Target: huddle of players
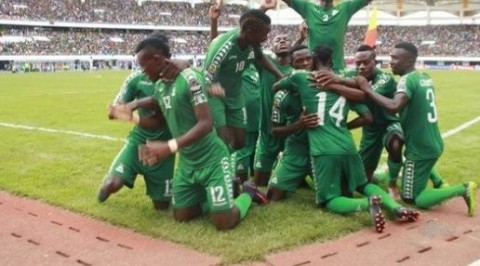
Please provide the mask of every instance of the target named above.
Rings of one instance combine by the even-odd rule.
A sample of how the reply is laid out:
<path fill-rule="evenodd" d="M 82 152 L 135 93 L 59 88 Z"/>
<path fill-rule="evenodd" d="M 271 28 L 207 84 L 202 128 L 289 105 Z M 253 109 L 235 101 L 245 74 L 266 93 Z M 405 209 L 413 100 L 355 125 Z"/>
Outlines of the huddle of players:
<path fill-rule="evenodd" d="M 124 185 L 132 187 L 137 174 L 144 175 L 148 194 L 157 209 L 166 209 L 171 195 L 174 209 L 174 219 L 188 221 L 208 212 L 216 227 L 221 230 L 235 227 L 245 216 L 253 201 L 264 204 L 269 200 L 247 180 L 251 156 L 255 146 L 254 181 L 257 185 L 268 185 L 267 195 L 270 200 L 279 200 L 298 187 L 307 175 L 313 175 L 317 204 L 337 213 L 345 214 L 361 210 L 370 211 L 376 231 L 383 231 L 385 223 L 381 208 L 385 208 L 399 220 L 414 221 L 420 216 L 417 211 L 400 205 L 391 195 L 373 183 L 373 172 L 377 166 L 384 146 L 388 150 L 389 181 L 393 196 L 396 192 L 396 180 L 402 165 L 402 146 L 406 144 L 401 193 L 403 200 L 422 208 L 427 208 L 455 196 L 464 196 L 471 216 L 475 211 L 476 184 L 472 182 L 447 187 L 433 168 L 444 147 L 438 129 L 433 84 L 428 75 L 415 71 L 416 47 L 408 43 L 399 43 L 392 54 L 392 71 L 402 76 L 398 86 L 392 75 L 375 67 L 375 52 L 371 47 L 361 46 L 355 56 L 356 70 L 343 73 L 343 38 L 350 16 L 371 1 L 367 0 L 348 1 L 333 8 L 330 0 L 321 0 L 324 21 L 334 20 L 342 25 L 335 27 L 338 32 L 320 40 L 324 31 L 311 28 L 308 33 L 310 47 L 314 48 L 312 53 L 303 45 L 292 46 L 288 37 L 281 34 L 275 37 L 273 43 L 274 57 L 266 57 L 260 48 L 270 30 L 270 18 L 263 12 L 277 5 L 275 1 L 264 1 L 261 10 L 249 10 L 240 17 L 240 28 L 219 35 L 210 45 L 202 71 L 182 67 L 170 60 L 168 41 L 160 36 L 152 36 L 139 43 L 136 49 L 138 62 L 144 71 L 133 74 L 126 82 L 109 111 L 111 118 L 131 121 L 136 124 L 123 149 L 114 161 L 98 195 L 101 202 Z M 304 0 L 291 0 L 286 2 L 304 17 L 308 26 L 319 19 L 310 13 L 314 4 Z M 362 139 L 358 153 L 349 130 L 362 126 Z M 233 175 L 240 176 L 244 192 L 234 198 Z M 360 115 L 350 122 L 345 121 L 351 108 Z M 260 93 L 260 108 L 247 98 Z M 274 163 L 281 149 L 283 154 L 269 179 Z M 255 123 L 245 131 L 246 123 L 260 119 L 258 131 Z M 174 154 L 179 151 L 177 170 L 173 171 Z M 430 177 L 434 183 L 434 189 L 425 188 Z M 234 171 L 231 161 L 233 151 L 236 155 Z M 367 197 L 351 197 L 355 191 Z M 210 17 L 219 11 L 212 8 Z M 326 38 L 329 45 L 320 45 Z M 399 112 L 400 117 L 390 114 Z M 258 92 L 254 88 L 258 81 Z"/>

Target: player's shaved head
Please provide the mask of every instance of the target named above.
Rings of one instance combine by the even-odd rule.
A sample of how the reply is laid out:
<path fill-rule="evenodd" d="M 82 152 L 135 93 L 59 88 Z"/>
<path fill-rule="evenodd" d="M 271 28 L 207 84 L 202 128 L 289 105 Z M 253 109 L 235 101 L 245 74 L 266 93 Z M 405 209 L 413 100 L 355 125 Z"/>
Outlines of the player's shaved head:
<path fill-rule="evenodd" d="M 255 27 L 255 24 L 258 24 L 259 22 L 263 22 L 264 24 L 269 25 L 271 24 L 271 20 L 269 16 L 267 15 L 262 11 L 258 9 L 249 9 L 242 14 L 239 21 L 241 29 L 242 28 L 246 26 L 251 27 Z"/>
<path fill-rule="evenodd" d="M 363 44 L 358 47 L 356 51 L 357 53 L 361 52 L 365 52 L 369 54 L 372 59 L 375 59 L 376 56 L 375 49 L 369 45 Z"/>
<path fill-rule="evenodd" d="M 393 47 L 395 48 L 402 49 L 406 51 L 411 55 L 412 59 L 416 60 L 416 59 L 418 56 L 418 51 L 417 47 L 413 44 L 409 42 L 399 42 Z"/>
<path fill-rule="evenodd" d="M 318 45 L 313 51 L 314 63 L 316 69 L 321 66 L 331 67 L 332 65 L 332 57 L 333 51 L 330 47 L 322 45 Z"/>
<path fill-rule="evenodd" d="M 169 41 L 167 37 L 162 33 L 164 32 L 158 31 L 154 31 L 148 35 L 147 38 L 156 38 L 161 40 L 165 42 L 165 43 L 169 43 Z"/>
<path fill-rule="evenodd" d="M 162 38 L 152 37 L 148 37 L 140 42 L 137 46 L 134 53 L 138 53 L 143 50 L 147 50 L 153 54 L 160 54 L 166 57 L 166 58 L 170 58 L 171 56 L 170 49 L 168 43 L 168 41 L 166 37 Z"/>

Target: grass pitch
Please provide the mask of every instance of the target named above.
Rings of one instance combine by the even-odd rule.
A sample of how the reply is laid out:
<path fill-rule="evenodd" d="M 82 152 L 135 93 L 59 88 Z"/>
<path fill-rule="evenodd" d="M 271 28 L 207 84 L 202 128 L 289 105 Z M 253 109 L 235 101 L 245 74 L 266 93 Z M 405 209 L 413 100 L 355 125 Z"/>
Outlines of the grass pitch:
<path fill-rule="evenodd" d="M 171 211 L 160 214 L 155 212 L 146 196 L 143 180 L 139 177 L 133 190 L 125 188 L 102 204 L 96 203 L 97 190 L 112 160 L 122 146 L 122 142 L 69 134 L 73 131 L 124 139 L 132 126 L 128 124 L 109 121 L 106 116 L 106 106 L 115 96 L 127 72 L 64 72 L 56 73 L 0 74 L 0 189 L 19 195 L 33 198 L 149 235 L 183 244 L 204 252 L 220 256 L 226 264 L 263 259 L 264 254 L 318 241 L 327 241 L 372 225 L 367 214 L 362 213 L 346 216 L 331 214 L 314 206 L 314 196 L 312 191 L 300 190 L 285 202 L 253 207 L 245 220 L 235 229 L 228 232 L 217 232 L 206 217 L 189 223 L 174 223 Z M 478 72 L 464 71 L 435 71 L 431 73 L 435 83 L 440 126 L 443 133 L 480 116 L 478 105 L 480 98 L 479 88 L 480 76 Z M 470 179 L 480 183 L 480 154 L 480 123 L 477 123 L 445 139 L 445 151 L 437 166 L 440 172 L 450 184 Z M 26 126 L 58 130 L 52 132 L 29 130 L 14 126 Z M 358 129 L 353 135 L 358 141 L 359 133 Z"/>

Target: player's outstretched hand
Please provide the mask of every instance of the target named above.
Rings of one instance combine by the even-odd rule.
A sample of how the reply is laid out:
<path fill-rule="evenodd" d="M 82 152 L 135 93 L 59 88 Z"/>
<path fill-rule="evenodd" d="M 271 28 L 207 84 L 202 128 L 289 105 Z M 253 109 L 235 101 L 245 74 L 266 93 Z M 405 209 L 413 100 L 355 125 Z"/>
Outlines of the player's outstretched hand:
<path fill-rule="evenodd" d="M 160 79 L 164 82 L 169 82 L 173 81 L 180 72 L 189 67 L 189 64 L 184 61 L 178 60 L 176 60 L 166 59 L 166 63 L 164 67 L 162 69 L 159 74 Z"/>
<path fill-rule="evenodd" d="M 108 118 L 111 120 L 116 120 L 129 121 L 127 122 L 132 121 L 133 116 L 133 112 L 132 110 L 128 104 L 119 104 L 115 105 L 109 105 L 108 110 Z"/>
<path fill-rule="evenodd" d="M 308 24 L 307 26 L 306 21 L 303 21 L 300 25 L 300 37 L 302 40 L 306 40 L 308 37 Z"/>
<path fill-rule="evenodd" d="M 318 117 L 316 113 L 307 114 L 305 109 L 303 109 L 302 113 L 299 118 L 303 126 L 303 128 L 309 129 L 310 128 L 314 128 L 318 126 L 319 121 Z"/>
<path fill-rule="evenodd" d="M 260 5 L 260 9 L 264 11 L 265 12 L 271 9 L 274 9 L 277 5 L 277 0 L 262 0 Z"/>
<path fill-rule="evenodd" d="M 370 85 L 367 79 L 364 77 L 360 75 L 359 75 L 355 77 L 355 80 L 357 84 L 357 87 L 363 91 L 368 92 L 366 91 L 370 90 Z"/>
<path fill-rule="evenodd" d="M 210 20 L 217 20 L 221 14 L 222 5 L 217 3 L 218 4 L 212 5 L 209 9 L 209 16 Z"/>
<path fill-rule="evenodd" d="M 147 140 L 147 143 L 138 145 L 138 156 L 141 162 L 145 165 L 151 166 L 155 164 L 160 160 L 165 158 L 172 154 L 166 141 L 151 141 Z"/>
<path fill-rule="evenodd" d="M 225 91 L 222 86 L 218 83 L 212 83 L 208 92 L 212 97 L 219 97 L 224 98 L 225 96 Z"/>
<path fill-rule="evenodd" d="M 331 83 L 338 83 L 340 82 L 340 78 L 334 73 L 330 71 L 322 70 L 318 71 L 316 71 L 311 73 L 310 77 L 307 78 L 312 82 L 313 82 L 312 86 L 315 87 L 328 89 L 324 87 Z"/>

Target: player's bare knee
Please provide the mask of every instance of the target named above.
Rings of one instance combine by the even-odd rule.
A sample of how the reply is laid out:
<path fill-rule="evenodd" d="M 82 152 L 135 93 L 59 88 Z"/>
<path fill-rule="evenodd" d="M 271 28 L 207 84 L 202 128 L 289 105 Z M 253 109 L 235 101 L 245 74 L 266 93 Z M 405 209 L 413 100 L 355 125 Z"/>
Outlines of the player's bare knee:
<path fill-rule="evenodd" d="M 163 211 L 168 209 L 169 208 L 170 202 L 166 201 L 162 201 L 152 200 L 154 208 L 159 211 Z"/>
<path fill-rule="evenodd" d="M 179 209 L 174 209 L 173 214 L 175 220 L 179 222 L 187 222 L 201 216 L 202 214 L 201 208 L 198 206 L 193 206 L 191 207 Z"/>
<path fill-rule="evenodd" d="M 105 181 L 103 185 L 103 188 L 109 193 L 114 193 L 116 192 L 123 187 L 124 183 L 122 179 L 120 177 L 114 176 L 110 176 Z"/>
<path fill-rule="evenodd" d="M 240 220 L 240 214 L 237 208 L 234 208 L 230 211 L 218 213 L 212 213 L 210 216 L 212 222 L 215 226 L 217 230 L 222 231 L 232 229 L 237 226 Z"/>
<path fill-rule="evenodd" d="M 269 187 L 267 193 L 267 198 L 272 201 L 280 201 L 286 198 L 286 192 L 279 189 L 273 187 Z"/>
<path fill-rule="evenodd" d="M 402 153 L 403 143 L 398 137 L 394 137 L 389 143 L 387 148 L 388 152 L 389 159 L 393 161 L 394 162 L 401 162 L 402 158 Z"/>

